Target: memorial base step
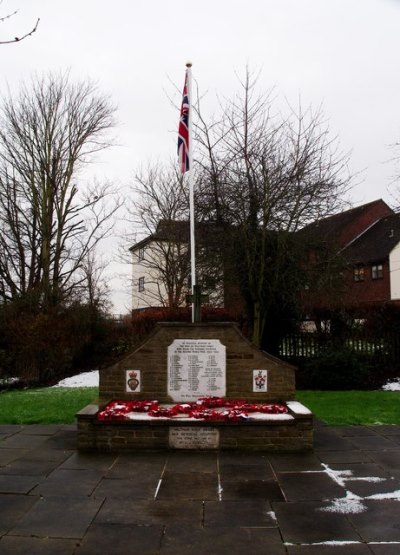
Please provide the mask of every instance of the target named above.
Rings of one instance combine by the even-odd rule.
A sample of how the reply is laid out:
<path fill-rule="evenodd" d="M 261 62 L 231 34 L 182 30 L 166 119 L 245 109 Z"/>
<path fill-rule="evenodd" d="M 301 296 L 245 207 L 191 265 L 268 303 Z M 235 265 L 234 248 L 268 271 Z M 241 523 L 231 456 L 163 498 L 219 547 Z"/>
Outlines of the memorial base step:
<path fill-rule="evenodd" d="M 78 449 L 84 451 L 123 452 L 147 449 L 225 450 L 247 450 L 277 452 L 297 452 L 313 450 L 313 415 L 306 407 L 296 402 L 288 402 L 288 414 L 267 415 L 261 420 L 249 420 L 242 422 L 209 421 L 173 419 L 146 419 L 146 415 L 140 415 L 137 419 L 108 421 L 100 421 L 97 417 L 100 408 L 97 404 L 89 405 L 77 414 L 78 438 Z"/>

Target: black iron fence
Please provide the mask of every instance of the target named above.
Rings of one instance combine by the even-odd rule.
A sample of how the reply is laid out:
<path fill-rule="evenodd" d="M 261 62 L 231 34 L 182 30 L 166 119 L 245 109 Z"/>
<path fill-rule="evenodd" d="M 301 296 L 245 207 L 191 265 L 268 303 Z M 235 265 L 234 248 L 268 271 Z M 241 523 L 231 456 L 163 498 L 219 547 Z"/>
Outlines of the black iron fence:
<path fill-rule="evenodd" d="M 302 333 L 295 333 L 288 335 L 282 340 L 279 350 L 279 356 L 289 361 L 297 362 L 303 359 L 309 359 L 316 358 L 325 352 L 327 348 L 346 348 L 358 354 L 367 356 L 380 361 L 391 364 L 400 364 L 400 334 L 395 332 L 383 334 L 379 336 L 373 336 L 369 334 L 357 333 L 349 335 L 340 339 L 334 338 L 328 334 L 308 333 L 304 332 Z"/>

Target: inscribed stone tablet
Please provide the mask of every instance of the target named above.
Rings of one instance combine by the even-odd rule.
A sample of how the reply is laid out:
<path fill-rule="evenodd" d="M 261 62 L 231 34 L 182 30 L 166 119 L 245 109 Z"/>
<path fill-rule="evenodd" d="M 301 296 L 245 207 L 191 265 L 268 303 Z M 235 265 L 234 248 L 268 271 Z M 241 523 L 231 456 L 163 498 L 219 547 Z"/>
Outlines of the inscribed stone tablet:
<path fill-rule="evenodd" d="M 219 432 L 217 428 L 203 427 L 200 428 L 196 427 L 171 427 L 169 431 L 169 447 L 179 449 L 215 449 L 219 447 Z"/>
<path fill-rule="evenodd" d="M 189 339 L 175 340 L 168 348 L 168 393 L 174 401 L 195 401 L 202 396 L 215 396 L 222 397 L 226 395 L 226 347 L 218 340 L 211 340 L 203 339 L 199 340 Z"/>

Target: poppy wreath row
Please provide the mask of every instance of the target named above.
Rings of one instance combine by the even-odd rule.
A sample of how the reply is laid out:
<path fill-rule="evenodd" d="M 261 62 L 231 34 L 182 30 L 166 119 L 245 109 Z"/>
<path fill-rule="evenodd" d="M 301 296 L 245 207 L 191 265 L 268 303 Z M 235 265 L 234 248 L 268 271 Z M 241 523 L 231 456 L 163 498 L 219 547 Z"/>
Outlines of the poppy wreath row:
<path fill-rule="evenodd" d="M 171 407 L 164 407 L 160 405 L 158 401 L 151 401 L 147 400 L 139 401 L 112 401 L 101 411 L 97 415 L 98 420 L 104 421 L 115 420 L 130 420 L 128 414 L 133 412 L 146 413 L 151 417 L 168 418 L 178 417 L 183 415 L 191 418 L 200 419 L 211 421 L 230 421 L 234 422 L 248 419 L 250 413 L 279 414 L 284 414 L 288 412 L 286 405 L 282 404 L 271 404 L 251 403 L 241 400 L 229 400 L 222 397 L 201 397 L 195 402 L 177 404 Z"/>

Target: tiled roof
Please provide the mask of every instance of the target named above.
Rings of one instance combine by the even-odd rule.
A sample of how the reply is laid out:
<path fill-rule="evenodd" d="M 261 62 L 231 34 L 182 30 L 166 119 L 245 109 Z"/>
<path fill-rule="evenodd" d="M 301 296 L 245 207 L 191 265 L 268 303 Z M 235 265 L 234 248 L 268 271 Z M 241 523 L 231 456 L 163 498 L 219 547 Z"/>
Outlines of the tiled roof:
<path fill-rule="evenodd" d="M 388 213 L 393 212 L 381 199 L 377 200 L 316 221 L 303 228 L 300 232 L 316 238 L 319 241 L 323 241 L 336 242 L 338 246 L 344 247 L 349 241 L 349 231 L 356 221 L 361 221 L 365 214 L 372 213 L 376 209 L 381 212 L 376 218 L 377 221 L 382 214 L 382 209 Z M 360 232 L 365 231 L 361 228 Z"/>
<path fill-rule="evenodd" d="M 188 243 L 190 239 L 190 232 L 189 221 L 169 220 L 160 220 L 157 227 L 156 231 L 137 243 L 130 247 L 129 251 L 135 251 L 140 248 L 145 246 L 153 241 L 171 241 L 184 243 Z M 195 222 L 195 228 L 196 238 L 200 240 L 205 239 L 212 243 L 221 231 L 215 223 L 211 222 Z"/>
<path fill-rule="evenodd" d="M 394 214 L 382 218 L 346 247 L 343 251 L 346 260 L 351 264 L 363 263 L 366 264 L 385 260 L 396 245 L 400 240 L 400 214 Z"/>

